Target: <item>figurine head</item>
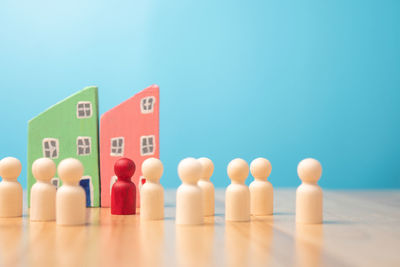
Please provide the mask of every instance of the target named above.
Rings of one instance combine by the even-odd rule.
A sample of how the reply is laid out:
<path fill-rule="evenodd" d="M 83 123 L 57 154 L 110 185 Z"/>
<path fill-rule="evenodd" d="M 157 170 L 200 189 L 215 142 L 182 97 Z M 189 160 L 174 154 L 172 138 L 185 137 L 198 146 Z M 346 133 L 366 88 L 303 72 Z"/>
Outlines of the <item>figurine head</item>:
<path fill-rule="evenodd" d="M 130 181 L 132 176 L 134 175 L 136 168 L 135 164 L 131 159 L 127 158 L 121 158 L 117 160 L 114 165 L 114 170 L 115 174 L 118 178 L 120 180 Z"/>
<path fill-rule="evenodd" d="M 16 181 L 19 176 L 21 172 L 22 168 L 21 162 L 16 158 L 12 157 L 5 157 L 7 158 L 3 158 L 0 162 L 0 175 L 3 179 L 11 181 Z"/>
<path fill-rule="evenodd" d="M 78 159 L 72 158 L 68 158 L 61 161 L 58 166 L 58 174 L 63 183 L 66 184 L 74 185 L 78 184 L 82 177 L 84 172 L 84 168 L 82 164 Z"/>
<path fill-rule="evenodd" d="M 262 180 L 267 180 L 271 172 L 272 168 L 271 164 L 268 159 L 262 158 L 257 158 L 253 160 L 250 165 L 250 171 L 252 175 L 255 179 Z"/>
<path fill-rule="evenodd" d="M 249 172 L 249 167 L 246 161 L 242 159 L 238 158 L 236 158 L 229 163 L 227 169 L 227 173 L 232 182 L 239 183 L 244 183 L 248 176 Z"/>
<path fill-rule="evenodd" d="M 193 184 L 197 183 L 200 177 L 202 169 L 202 167 L 199 161 L 193 158 L 189 157 L 184 159 L 179 163 L 178 168 L 178 174 L 180 178 L 183 183 Z"/>
<path fill-rule="evenodd" d="M 155 158 L 148 158 L 142 163 L 141 170 L 142 168 L 142 173 L 146 180 L 154 182 L 158 182 L 161 177 L 163 173 L 163 165 L 161 161 L 159 159 Z"/>
<path fill-rule="evenodd" d="M 214 164 L 213 163 L 209 158 L 203 157 L 198 159 L 202 167 L 202 170 L 200 178 L 206 180 L 210 180 L 211 175 L 212 176 L 214 168 Z"/>
<path fill-rule="evenodd" d="M 36 180 L 41 181 L 50 182 L 53 177 L 55 176 L 56 172 L 56 165 L 52 159 L 48 158 L 40 158 L 36 160 L 35 160 L 33 164 L 32 165 L 32 173 Z"/>
<path fill-rule="evenodd" d="M 302 160 L 298 165 L 297 169 L 298 175 L 302 182 L 309 183 L 317 183 L 321 176 L 322 172 L 322 167 L 319 161 L 315 159 L 311 158 L 307 158 L 307 159 Z"/>

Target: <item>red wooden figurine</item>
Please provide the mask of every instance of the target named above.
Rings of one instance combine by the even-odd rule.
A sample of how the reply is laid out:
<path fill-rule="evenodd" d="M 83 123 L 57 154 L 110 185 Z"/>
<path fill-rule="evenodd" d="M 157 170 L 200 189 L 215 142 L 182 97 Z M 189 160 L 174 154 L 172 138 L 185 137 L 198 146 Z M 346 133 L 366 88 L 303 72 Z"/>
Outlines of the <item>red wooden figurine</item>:
<path fill-rule="evenodd" d="M 135 184 L 131 181 L 131 177 L 134 175 L 136 168 L 135 163 L 131 160 L 127 158 L 122 158 L 117 160 L 114 166 L 114 172 L 118 179 L 112 186 L 111 199 L 111 214 L 118 215 L 125 215 L 136 214 L 136 188 Z"/>

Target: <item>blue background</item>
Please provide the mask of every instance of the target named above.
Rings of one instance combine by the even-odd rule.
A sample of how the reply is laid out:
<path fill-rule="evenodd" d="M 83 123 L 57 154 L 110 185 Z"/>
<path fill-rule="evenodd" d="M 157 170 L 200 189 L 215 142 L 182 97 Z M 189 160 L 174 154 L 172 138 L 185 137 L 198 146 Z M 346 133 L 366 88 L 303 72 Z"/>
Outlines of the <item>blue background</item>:
<path fill-rule="evenodd" d="M 400 1 L 335 0 L 331 1 L 310 0 L 306 1 L 217 1 L 213 0 L 191 1 L 98 1 L 21 1 L 1 0 L 0 5 L 0 112 L 1 116 L 0 151 L 2 157 L 10 155 L 20 158 L 24 166 L 21 181 L 26 179 L 26 155 L 27 121 L 51 105 L 88 85 L 99 85 L 100 113 L 104 112 L 151 84 L 156 83 L 161 87 L 161 158 L 166 169 L 161 182 L 167 187 L 179 186 L 176 168 L 179 161 L 186 156 L 208 156 L 214 160 L 215 172 L 212 179 L 218 187 L 227 186 L 226 166 L 232 158 L 241 157 L 248 161 L 260 156 L 267 157 L 273 165 L 270 181 L 276 186 L 293 187 L 299 184 L 296 171 L 297 163 L 305 157 L 314 157 L 320 160 L 324 169 L 320 184 L 326 188 L 400 188 Z"/>

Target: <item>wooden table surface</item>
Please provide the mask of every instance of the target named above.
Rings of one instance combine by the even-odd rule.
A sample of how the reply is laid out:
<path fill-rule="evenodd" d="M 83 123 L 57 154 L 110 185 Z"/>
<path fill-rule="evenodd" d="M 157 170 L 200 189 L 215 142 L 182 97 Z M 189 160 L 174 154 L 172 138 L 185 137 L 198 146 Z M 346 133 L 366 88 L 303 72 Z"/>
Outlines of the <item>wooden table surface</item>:
<path fill-rule="evenodd" d="M 207 218 L 203 226 L 176 226 L 174 221 L 175 213 L 175 191 L 166 191 L 165 220 L 160 221 L 140 222 L 139 215 L 129 216 L 111 216 L 108 208 L 88 208 L 88 225 L 76 227 L 56 226 L 54 222 L 34 223 L 29 222 L 29 217 L 6 219 L 0 219 L 0 266 L 129 266 L 400 266 L 400 191 L 324 191 L 324 225 L 296 225 L 294 221 L 295 190 L 275 190 L 275 212 L 273 216 L 255 217 L 249 223 L 225 223 L 224 218 L 224 190 L 216 190 L 216 216 Z"/>

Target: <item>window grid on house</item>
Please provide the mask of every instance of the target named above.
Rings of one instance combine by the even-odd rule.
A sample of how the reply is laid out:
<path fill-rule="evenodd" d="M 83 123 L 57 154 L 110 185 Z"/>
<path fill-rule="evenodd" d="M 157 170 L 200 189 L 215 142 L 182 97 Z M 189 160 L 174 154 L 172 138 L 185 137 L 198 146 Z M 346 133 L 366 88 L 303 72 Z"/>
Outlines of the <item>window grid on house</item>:
<path fill-rule="evenodd" d="M 81 101 L 77 103 L 77 117 L 80 118 L 90 118 L 92 115 L 92 106 L 91 102 L 87 101 Z"/>
<path fill-rule="evenodd" d="M 124 152 L 124 137 L 116 137 L 111 139 L 111 156 L 123 156 Z"/>
<path fill-rule="evenodd" d="M 142 156 L 149 155 L 153 155 L 155 150 L 155 136 L 153 135 L 149 135 L 151 136 L 141 136 L 140 141 L 140 151 Z"/>
<path fill-rule="evenodd" d="M 43 154 L 43 156 L 49 158 L 53 159 L 58 158 L 59 154 L 59 143 L 58 139 L 54 138 L 44 138 L 42 142 Z"/>
<path fill-rule="evenodd" d="M 77 137 L 77 155 L 83 156 L 86 155 L 90 155 L 91 151 L 91 137 L 83 137 L 79 136 L 81 137 Z"/>
<path fill-rule="evenodd" d="M 152 113 L 154 109 L 155 100 L 156 100 L 154 96 L 148 96 L 150 97 L 145 97 L 141 99 L 141 112 L 145 114 L 148 113 Z"/>

